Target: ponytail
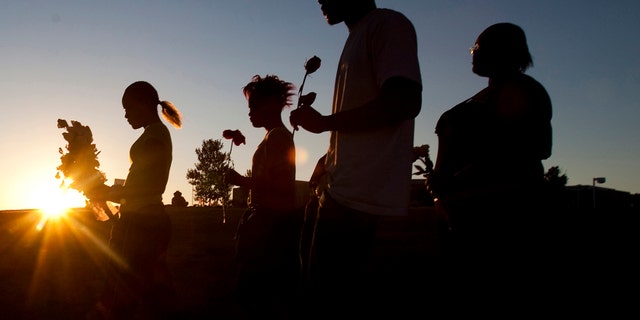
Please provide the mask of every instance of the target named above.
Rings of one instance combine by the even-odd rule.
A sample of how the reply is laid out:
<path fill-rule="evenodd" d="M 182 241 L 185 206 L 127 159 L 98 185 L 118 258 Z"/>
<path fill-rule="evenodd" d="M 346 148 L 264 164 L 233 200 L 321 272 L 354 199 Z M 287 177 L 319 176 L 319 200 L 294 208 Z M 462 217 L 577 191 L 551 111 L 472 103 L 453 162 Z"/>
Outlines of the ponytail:
<path fill-rule="evenodd" d="M 159 101 L 160 106 L 161 104 L 163 118 L 166 120 L 176 128 L 181 128 L 182 124 L 182 116 L 178 109 L 171 102 L 167 101 Z"/>

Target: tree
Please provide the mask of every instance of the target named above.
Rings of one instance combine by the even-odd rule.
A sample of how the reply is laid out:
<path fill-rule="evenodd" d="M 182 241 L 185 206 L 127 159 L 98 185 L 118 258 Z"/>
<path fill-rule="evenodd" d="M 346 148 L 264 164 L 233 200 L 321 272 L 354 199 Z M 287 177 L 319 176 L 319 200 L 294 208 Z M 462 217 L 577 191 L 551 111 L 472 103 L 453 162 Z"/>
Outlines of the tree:
<path fill-rule="evenodd" d="M 544 176 L 545 181 L 547 182 L 549 187 L 553 190 L 560 190 L 564 189 L 568 181 L 568 177 L 564 174 L 563 174 L 558 166 L 553 166 L 548 169 Z"/>
<path fill-rule="evenodd" d="M 548 190 L 549 202 L 552 206 L 552 208 L 561 209 L 565 207 L 565 204 L 563 198 L 563 192 L 565 188 L 568 181 L 568 177 L 564 174 L 563 174 L 558 166 L 553 166 L 548 169 L 544 176 L 544 179 L 547 185 Z"/>
<path fill-rule="evenodd" d="M 220 203 L 226 206 L 229 201 L 231 192 L 231 187 L 223 182 L 224 174 L 229 166 L 229 155 L 221 151 L 223 144 L 221 140 L 207 139 L 209 140 L 203 140 L 202 147 L 195 150 L 198 158 L 198 163 L 195 164 L 195 169 L 188 169 L 186 176 L 189 183 L 194 187 L 195 197 L 205 205 L 210 205 Z"/>

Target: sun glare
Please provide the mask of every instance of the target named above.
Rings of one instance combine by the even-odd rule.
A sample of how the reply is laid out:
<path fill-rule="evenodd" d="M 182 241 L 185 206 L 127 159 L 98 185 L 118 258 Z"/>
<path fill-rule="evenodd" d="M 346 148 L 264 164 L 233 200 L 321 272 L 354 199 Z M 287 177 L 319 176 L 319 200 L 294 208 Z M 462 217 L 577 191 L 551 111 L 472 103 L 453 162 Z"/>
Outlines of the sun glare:
<path fill-rule="evenodd" d="M 48 218 L 56 218 L 64 215 L 68 212 L 70 208 L 83 207 L 85 206 L 85 197 L 76 190 L 65 188 L 61 188 L 59 180 L 53 180 L 44 182 L 34 189 L 30 201 L 36 209 L 38 209 Z"/>
<path fill-rule="evenodd" d="M 307 163 L 309 155 L 306 149 L 299 147 L 297 147 L 296 150 L 296 165 L 302 165 Z"/>

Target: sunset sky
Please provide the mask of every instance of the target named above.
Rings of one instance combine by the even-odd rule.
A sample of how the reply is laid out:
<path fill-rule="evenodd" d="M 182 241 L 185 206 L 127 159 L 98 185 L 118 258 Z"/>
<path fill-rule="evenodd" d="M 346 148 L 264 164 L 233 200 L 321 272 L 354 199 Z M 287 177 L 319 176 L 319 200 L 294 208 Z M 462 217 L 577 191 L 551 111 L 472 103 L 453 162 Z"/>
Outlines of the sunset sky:
<path fill-rule="evenodd" d="M 175 1 L 167 0 L 57 1 L 13 0 L 0 3 L 0 90 L 3 108 L 0 172 L 0 210 L 35 208 L 54 195 L 56 167 L 60 162 L 58 148 L 65 145 L 61 130 L 56 127 L 57 119 L 76 120 L 92 128 L 101 166 L 109 182 L 127 176 L 129 147 L 143 131 L 131 129 L 125 120 L 120 98 L 126 86 L 137 80 L 146 80 L 156 87 L 162 100 L 172 101 L 184 115 L 183 129 L 171 129 L 174 146 L 174 160 L 163 202 L 169 203 L 174 191 L 180 190 L 191 205 L 192 193 L 185 174 L 197 161 L 195 150 L 207 139 L 222 139 L 224 129 L 240 129 L 247 138 L 247 144 L 233 148 L 232 158 L 239 173 L 250 168 L 251 156 L 266 131 L 251 126 L 241 88 L 256 74 L 274 74 L 299 86 L 303 78 L 305 61 L 315 54 L 322 59 L 322 67 L 305 82 L 305 92 L 317 92 L 315 107 L 324 114 L 330 113 L 336 64 L 348 31 L 344 25 L 328 26 L 315 0 L 227 0 Z M 412 20 L 417 31 L 424 88 L 422 110 L 416 121 L 415 145 L 431 145 L 431 160 L 436 158 L 437 140 L 433 130 L 440 114 L 486 86 L 486 79 L 472 74 L 469 50 L 479 33 L 491 24 L 508 21 L 520 25 L 526 32 L 535 65 L 527 72 L 546 86 L 553 103 L 554 154 L 544 162 L 546 168 L 557 165 L 569 178 L 569 185 L 591 185 L 594 177 L 606 177 L 605 187 L 640 194 L 640 108 L 638 96 L 640 89 L 640 2 L 636 1 L 520 0 L 456 1 L 378 0 L 378 6 L 399 10 Z M 317 159 L 327 150 L 329 133 L 317 135 L 302 131 L 294 135 L 298 150 L 297 180 L 308 180 Z M 289 110 L 282 112 L 287 126 Z M 224 139 L 225 153 L 230 144 Z"/>

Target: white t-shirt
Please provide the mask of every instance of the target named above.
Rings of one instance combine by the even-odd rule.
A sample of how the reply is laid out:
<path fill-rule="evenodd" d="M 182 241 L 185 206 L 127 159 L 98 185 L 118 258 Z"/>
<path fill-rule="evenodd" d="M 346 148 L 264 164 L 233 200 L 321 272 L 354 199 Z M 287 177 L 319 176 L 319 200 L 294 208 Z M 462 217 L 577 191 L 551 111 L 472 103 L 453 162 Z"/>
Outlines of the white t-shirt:
<path fill-rule="evenodd" d="M 412 152 L 414 133 L 414 120 L 410 119 L 395 125 L 368 131 L 350 132 L 331 131 L 329 148 L 325 164 L 328 175 L 327 192 L 341 204 L 354 209 L 372 214 L 390 216 L 408 214 L 413 157 Z M 417 52 L 417 42 L 415 30 L 410 21 L 401 13 L 387 9 L 375 9 L 351 28 L 340 59 L 335 82 L 333 108 L 334 113 L 359 107 L 377 96 L 383 83 L 391 77 L 402 76 L 421 83 L 421 77 Z"/>

